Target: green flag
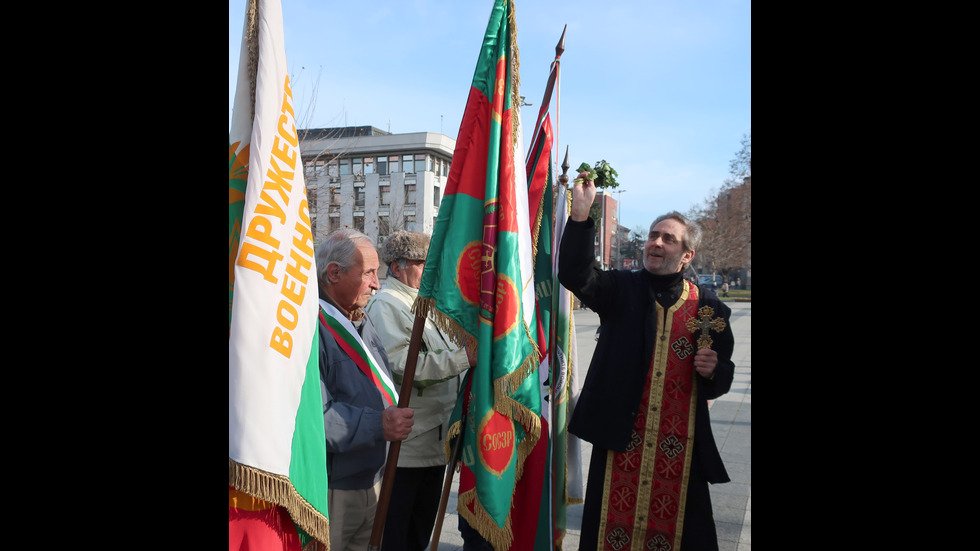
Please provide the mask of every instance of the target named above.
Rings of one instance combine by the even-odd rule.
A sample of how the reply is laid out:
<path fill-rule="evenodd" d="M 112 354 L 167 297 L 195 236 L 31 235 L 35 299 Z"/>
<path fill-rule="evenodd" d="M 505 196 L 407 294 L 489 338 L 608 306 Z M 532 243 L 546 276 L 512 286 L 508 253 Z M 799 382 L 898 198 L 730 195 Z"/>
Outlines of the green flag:
<path fill-rule="evenodd" d="M 535 327 L 532 252 L 520 118 L 513 0 L 495 0 L 472 82 L 439 215 L 434 229 L 414 311 L 419 315 L 430 316 L 462 345 L 478 347 L 478 365 L 471 370 L 466 389 L 450 421 L 450 439 L 463 438 L 458 512 L 497 549 L 509 548 L 515 537 L 511 509 L 515 485 L 523 475 L 524 463 L 541 435 L 541 403 L 537 370 L 540 355 L 530 331 Z"/>

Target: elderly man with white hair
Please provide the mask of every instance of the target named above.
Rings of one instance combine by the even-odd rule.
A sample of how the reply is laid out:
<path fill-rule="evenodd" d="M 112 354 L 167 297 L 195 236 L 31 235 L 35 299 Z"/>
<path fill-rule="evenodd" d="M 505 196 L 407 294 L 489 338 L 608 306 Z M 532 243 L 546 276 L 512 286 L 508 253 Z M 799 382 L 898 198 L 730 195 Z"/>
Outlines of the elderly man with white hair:
<path fill-rule="evenodd" d="M 370 238 L 357 230 L 343 229 L 330 234 L 315 250 L 319 289 L 319 363 L 327 454 L 328 506 L 330 517 L 330 546 L 333 551 L 368 551 L 382 481 L 388 441 L 403 441 L 409 435 L 413 424 L 411 408 L 397 407 L 398 394 L 393 382 L 384 346 L 363 308 L 379 285 L 377 274 L 379 266 L 378 255 Z"/>

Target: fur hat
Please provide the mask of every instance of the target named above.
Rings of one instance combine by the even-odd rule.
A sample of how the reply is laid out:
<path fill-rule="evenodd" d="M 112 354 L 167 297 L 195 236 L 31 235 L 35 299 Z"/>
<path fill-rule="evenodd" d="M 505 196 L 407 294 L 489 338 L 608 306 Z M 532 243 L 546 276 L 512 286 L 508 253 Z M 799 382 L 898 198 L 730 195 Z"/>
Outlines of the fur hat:
<path fill-rule="evenodd" d="M 419 232 L 400 230 L 396 230 L 387 237 L 381 247 L 381 260 L 387 265 L 399 259 L 414 260 L 425 260 L 430 240 L 430 236 Z"/>

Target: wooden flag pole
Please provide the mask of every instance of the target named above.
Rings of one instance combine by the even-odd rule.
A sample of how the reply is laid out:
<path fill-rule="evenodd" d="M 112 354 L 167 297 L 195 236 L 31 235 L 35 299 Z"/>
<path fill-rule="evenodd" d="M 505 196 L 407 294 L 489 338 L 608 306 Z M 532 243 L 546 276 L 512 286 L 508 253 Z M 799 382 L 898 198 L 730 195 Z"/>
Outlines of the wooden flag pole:
<path fill-rule="evenodd" d="M 567 23 L 564 28 L 559 42 L 556 46 L 556 56 L 554 62 L 555 69 L 549 77 L 549 81 L 546 90 L 546 96 L 550 102 L 552 85 L 558 84 L 559 95 L 556 111 L 556 122 L 555 151 L 558 152 L 558 129 L 560 125 L 560 66 L 559 61 L 564 49 L 564 41 L 567 28 Z M 551 219 L 552 237 L 556 232 L 557 224 L 565 225 L 565 220 L 556 220 L 557 213 L 555 206 L 559 197 L 565 197 L 565 193 L 560 195 L 559 190 L 564 187 L 567 182 L 568 158 L 568 149 L 562 166 L 563 172 L 551 189 L 552 205 Z M 549 325 L 549 343 L 554 343 L 556 338 L 556 317 L 552 314 Z M 552 312 L 557 312 L 557 304 L 558 296 L 556 292 L 552 291 Z M 552 409 L 557 402 L 557 397 L 552 396 L 551 401 Z M 557 254 L 557 247 L 553 248 L 552 255 Z M 557 280 L 557 273 L 552 274 L 553 279 Z M 552 384 L 549 391 L 553 393 L 554 388 Z M 549 169 L 551 161 L 549 157 Z"/>
<path fill-rule="evenodd" d="M 451 491 L 452 482 L 458 461 L 461 453 L 463 438 L 462 431 L 458 436 L 454 444 L 450 460 L 446 474 L 435 525 L 430 544 L 428 550 L 437 551 L 449 495 Z M 465 411 L 460 422 L 465 425 Z"/>
<path fill-rule="evenodd" d="M 367 551 L 379 551 L 396 470 L 401 441 L 395 441 L 390 443 L 372 533 Z M 398 408 L 407 408 L 409 404 L 425 322 L 425 317 L 416 315 L 410 342 L 404 375 L 398 402 Z"/>
<path fill-rule="evenodd" d="M 567 24 L 563 30 L 563 31 L 559 41 L 555 49 L 555 57 L 552 65 L 556 68 L 550 73 L 545 92 L 542 104 L 541 111 L 546 111 L 550 103 L 557 77 L 557 67 L 561 56 L 564 51 L 564 43 L 565 33 L 567 29 Z"/>

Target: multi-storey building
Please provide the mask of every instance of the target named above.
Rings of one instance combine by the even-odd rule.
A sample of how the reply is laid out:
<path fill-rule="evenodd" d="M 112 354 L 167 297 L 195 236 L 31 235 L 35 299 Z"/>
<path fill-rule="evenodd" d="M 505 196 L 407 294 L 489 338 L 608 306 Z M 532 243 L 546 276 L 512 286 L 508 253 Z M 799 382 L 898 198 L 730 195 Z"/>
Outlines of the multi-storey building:
<path fill-rule="evenodd" d="M 603 269 L 623 268 L 620 245 L 616 232 L 619 227 L 618 212 L 618 203 L 606 189 L 598 189 L 594 204 L 598 205 L 599 213 L 599 224 L 597 225 L 595 241 L 596 259 Z"/>
<path fill-rule="evenodd" d="M 317 245 L 332 231 L 348 226 L 365 233 L 379 246 L 393 230 L 402 229 L 432 234 L 447 180 L 456 142 L 445 134 L 425 132 L 393 134 L 371 126 L 358 126 L 298 130 L 314 241 Z M 596 201 L 600 206 L 601 217 L 596 240 L 596 260 L 606 269 L 625 266 L 619 242 L 628 239 L 628 230 L 619 226 L 617 201 L 601 189 Z"/>
<path fill-rule="evenodd" d="M 443 134 L 425 132 L 394 134 L 369 126 L 299 130 L 300 148 L 304 166 L 314 243 L 319 244 L 330 232 L 345 227 L 351 227 L 365 233 L 379 246 L 393 230 L 402 229 L 432 234 L 455 147 L 455 140 Z"/>

